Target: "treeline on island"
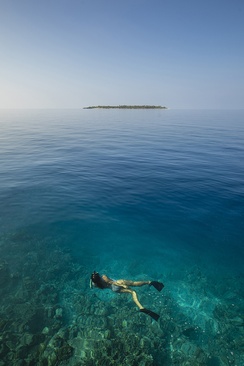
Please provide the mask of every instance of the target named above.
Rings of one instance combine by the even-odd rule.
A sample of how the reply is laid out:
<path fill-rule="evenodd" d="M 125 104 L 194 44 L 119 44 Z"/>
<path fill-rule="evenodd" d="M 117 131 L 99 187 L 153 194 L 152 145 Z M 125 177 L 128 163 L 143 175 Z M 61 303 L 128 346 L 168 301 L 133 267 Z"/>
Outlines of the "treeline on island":
<path fill-rule="evenodd" d="M 103 105 L 99 105 L 97 106 L 92 106 L 82 108 L 84 109 L 167 109 L 167 107 L 163 106 L 145 105 L 123 105 L 113 106 L 107 105 L 101 106 Z"/>

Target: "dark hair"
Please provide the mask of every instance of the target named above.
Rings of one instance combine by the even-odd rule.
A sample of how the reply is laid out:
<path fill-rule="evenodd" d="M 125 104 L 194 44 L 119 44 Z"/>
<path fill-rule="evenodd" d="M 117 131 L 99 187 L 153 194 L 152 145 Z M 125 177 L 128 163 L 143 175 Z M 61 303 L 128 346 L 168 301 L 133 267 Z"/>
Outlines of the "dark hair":
<path fill-rule="evenodd" d="M 105 283 L 101 277 L 99 273 L 94 271 L 91 276 L 91 280 L 93 284 L 97 287 L 101 289 L 105 289 L 106 288 L 106 284 Z"/>

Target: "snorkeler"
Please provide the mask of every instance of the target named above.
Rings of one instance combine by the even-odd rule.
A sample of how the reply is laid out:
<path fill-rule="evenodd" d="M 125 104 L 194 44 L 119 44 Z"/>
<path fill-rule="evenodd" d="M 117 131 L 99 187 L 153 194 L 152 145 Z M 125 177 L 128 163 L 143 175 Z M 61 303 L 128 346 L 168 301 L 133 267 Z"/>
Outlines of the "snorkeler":
<path fill-rule="evenodd" d="M 130 289 L 130 286 L 140 287 L 141 286 L 147 285 L 155 287 L 158 291 L 162 290 L 164 286 L 163 283 L 155 281 L 137 281 L 125 280 L 121 279 L 119 280 L 115 280 L 111 279 L 105 275 L 101 275 L 97 272 L 94 271 L 91 276 L 90 281 L 90 287 L 94 286 L 100 289 L 110 289 L 115 292 L 120 293 L 128 293 L 132 295 L 132 299 L 139 308 L 141 312 L 147 314 L 157 321 L 160 316 L 152 311 L 147 309 L 142 306 L 138 299 L 137 294 L 134 290 Z"/>

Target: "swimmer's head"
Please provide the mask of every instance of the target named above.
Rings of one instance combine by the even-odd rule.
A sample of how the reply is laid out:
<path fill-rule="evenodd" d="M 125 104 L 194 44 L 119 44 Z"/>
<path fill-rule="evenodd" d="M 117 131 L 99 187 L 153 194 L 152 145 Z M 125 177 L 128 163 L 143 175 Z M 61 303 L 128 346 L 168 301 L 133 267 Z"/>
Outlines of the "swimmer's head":
<path fill-rule="evenodd" d="M 93 287 L 97 287 L 101 289 L 107 288 L 106 287 L 102 278 L 98 272 L 94 271 L 91 275 L 90 280 L 90 287 L 95 286 Z"/>
<path fill-rule="evenodd" d="M 98 281 L 99 283 L 99 281 L 101 278 L 98 272 L 94 271 L 91 275 L 91 280 L 95 285 Z"/>

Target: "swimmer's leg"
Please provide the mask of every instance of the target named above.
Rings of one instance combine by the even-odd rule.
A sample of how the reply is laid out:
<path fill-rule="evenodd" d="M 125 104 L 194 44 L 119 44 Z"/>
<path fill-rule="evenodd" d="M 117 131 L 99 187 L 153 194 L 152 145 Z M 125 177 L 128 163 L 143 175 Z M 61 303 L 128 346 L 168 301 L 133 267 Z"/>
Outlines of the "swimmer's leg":
<path fill-rule="evenodd" d="M 155 287 L 158 291 L 160 291 L 164 288 L 164 284 L 160 282 L 156 281 L 135 281 L 120 279 L 121 280 L 117 280 L 115 284 L 127 287 L 138 287 L 142 286 L 147 285 Z"/>
<path fill-rule="evenodd" d="M 143 307 L 139 301 L 137 295 L 137 293 L 135 291 L 128 288 L 123 288 L 125 289 L 121 289 L 120 292 L 121 293 L 130 293 L 132 296 L 132 298 L 135 303 L 139 308 L 139 309 L 143 309 Z"/>
<path fill-rule="evenodd" d="M 147 309 L 142 306 L 138 299 L 136 291 L 126 288 L 120 290 L 120 293 L 130 293 L 132 296 L 133 300 L 138 307 L 139 307 L 140 311 L 151 316 L 153 319 L 157 321 L 158 320 L 160 316 L 152 311 Z"/>
<path fill-rule="evenodd" d="M 116 284 L 124 286 L 133 287 L 140 287 L 146 285 L 150 285 L 152 281 L 134 281 L 121 279 L 116 281 Z"/>

